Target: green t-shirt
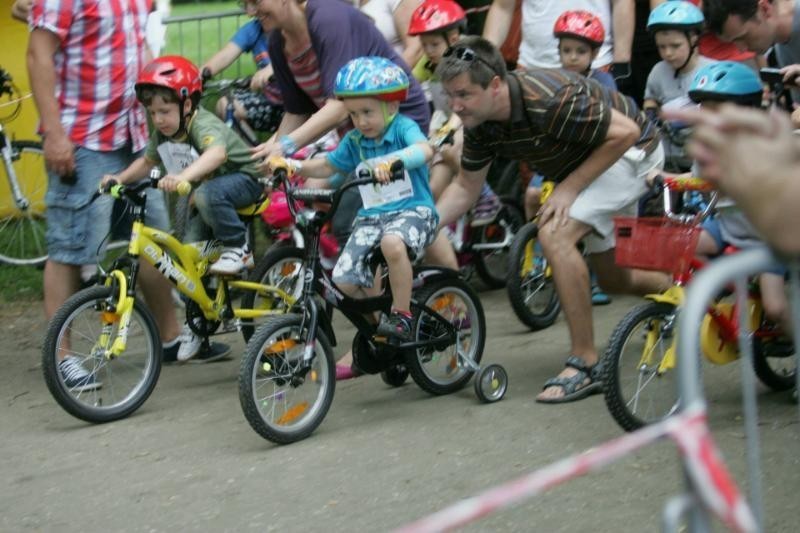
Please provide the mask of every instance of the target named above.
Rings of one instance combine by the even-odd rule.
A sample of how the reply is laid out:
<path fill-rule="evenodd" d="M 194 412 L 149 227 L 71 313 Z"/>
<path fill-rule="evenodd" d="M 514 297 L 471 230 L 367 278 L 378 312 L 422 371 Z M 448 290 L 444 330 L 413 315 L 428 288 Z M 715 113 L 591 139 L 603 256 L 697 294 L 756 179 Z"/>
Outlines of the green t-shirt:
<path fill-rule="evenodd" d="M 186 167 L 195 158 L 213 146 L 223 146 L 227 156 L 225 162 L 213 172 L 212 177 L 241 172 L 257 178 L 262 175 L 251 158 L 250 148 L 242 139 L 221 120 L 205 108 L 198 108 L 197 113 L 189 120 L 187 136 L 181 139 L 171 139 L 157 131 L 153 131 L 146 147 L 145 156 L 148 160 L 166 165 L 168 174 L 176 171 L 169 166 Z"/>

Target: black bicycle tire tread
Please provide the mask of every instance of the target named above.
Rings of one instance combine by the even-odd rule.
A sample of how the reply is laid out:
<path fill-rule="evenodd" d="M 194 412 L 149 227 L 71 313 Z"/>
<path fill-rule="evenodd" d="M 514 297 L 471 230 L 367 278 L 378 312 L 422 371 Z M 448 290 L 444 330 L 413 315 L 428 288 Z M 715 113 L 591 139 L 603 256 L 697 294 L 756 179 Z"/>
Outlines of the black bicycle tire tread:
<path fill-rule="evenodd" d="M 486 327 L 485 314 L 480 300 L 474 289 L 461 279 L 449 279 L 433 282 L 423 287 L 411 297 L 420 302 L 426 302 L 431 295 L 445 287 L 450 287 L 454 286 L 465 293 L 473 302 L 478 312 L 478 322 L 481 334 L 475 363 L 479 364 L 482 358 L 486 340 Z M 466 369 L 463 376 L 456 381 L 446 385 L 435 383 L 427 377 L 419 361 L 416 350 L 410 350 L 406 356 L 406 367 L 414 382 L 423 390 L 433 395 L 444 395 L 451 394 L 463 388 L 469 381 L 475 372 Z M 419 316 L 417 315 L 414 321 L 413 331 L 416 331 Z"/>
<path fill-rule="evenodd" d="M 619 357 L 621 350 L 634 328 L 648 317 L 663 316 L 674 312 L 675 305 L 661 302 L 646 302 L 635 307 L 628 312 L 617 325 L 613 331 L 603 358 L 604 371 L 603 382 L 605 403 L 611 415 L 621 428 L 627 432 L 631 432 L 644 427 L 646 423 L 629 412 L 625 405 L 625 401 L 620 390 L 619 369 Z"/>
<path fill-rule="evenodd" d="M 335 394 L 335 364 L 330 343 L 322 330 L 318 328 L 316 341 L 322 344 L 324 354 L 328 363 L 328 375 L 329 387 L 321 409 L 312 422 L 292 432 L 284 432 L 276 431 L 264 422 L 253 399 L 252 383 L 253 367 L 261 358 L 261 346 L 272 334 L 276 330 L 297 324 L 303 318 L 299 315 L 293 314 L 286 314 L 271 318 L 259 327 L 252 339 L 248 344 L 240 365 L 238 381 L 239 398 L 243 413 L 251 428 L 262 437 L 271 442 L 282 445 L 289 444 L 305 439 L 313 433 L 324 420 L 331 405 Z"/>
<path fill-rule="evenodd" d="M 138 298 L 134 302 L 134 312 L 139 312 L 150 334 L 155 340 L 155 349 L 150 356 L 152 360 L 151 371 L 146 378 L 147 384 L 135 399 L 111 411 L 98 413 L 72 401 L 70 395 L 62 388 L 58 375 L 55 353 L 58 336 L 66 321 L 75 309 L 88 302 L 105 298 L 110 294 L 111 288 L 104 286 L 94 286 L 82 290 L 74 294 L 59 308 L 48 325 L 42 350 L 42 369 L 46 384 L 53 397 L 65 411 L 77 418 L 91 423 L 105 423 L 125 418 L 137 410 L 149 397 L 157 384 L 161 369 L 161 345 L 159 331 L 154 318 L 145 305 Z"/>
<path fill-rule="evenodd" d="M 552 297 L 546 308 L 546 312 L 541 314 L 533 313 L 525 302 L 525 295 L 522 289 L 522 280 L 519 274 L 519 265 L 522 257 L 525 252 L 526 244 L 538 234 L 538 229 L 534 223 L 528 223 L 521 228 L 511 245 L 509 253 L 509 274 L 506 287 L 513 312 L 522 323 L 533 331 L 537 331 L 549 327 L 555 322 L 560 311 L 560 303 L 556 290 L 552 292 Z"/>

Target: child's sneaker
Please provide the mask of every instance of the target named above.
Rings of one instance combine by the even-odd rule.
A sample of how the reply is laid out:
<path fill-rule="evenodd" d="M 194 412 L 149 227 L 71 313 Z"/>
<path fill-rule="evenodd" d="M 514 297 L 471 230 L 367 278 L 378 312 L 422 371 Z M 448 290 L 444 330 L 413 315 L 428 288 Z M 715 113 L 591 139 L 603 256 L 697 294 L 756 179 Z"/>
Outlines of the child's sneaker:
<path fill-rule="evenodd" d="M 230 346 L 224 343 L 216 342 L 210 342 L 207 350 L 200 349 L 200 351 L 190 360 L 187 362 L 197 364 L 208 363 L 218 361 L 227 358 L 230 354 L 231 350 Z"/>
<path fill-rule="evenodd" d="M 602 305 L 606 305 L 611 303 L 611 298 L 601 289 L 599 285 L 593 284 L 591 288 L 591 299 L 592 305 L 598 306 Z"/>
<path fill-rule="evenodd" d="M 482 189 L 481 194 L 477 202 L 472 211 L 471 226 L 481 226 L 491 223 L 496 217 L 502 205 L 498 196 L 487 186 Z"/>
<path fill-rule="evenodd" d="M 180 341 L 177 352 L 177 362 L 185 362 L 196 356 L 199 352 L 202 345 L 202 339 L 192 331 L 188 324 L 184 324 L 182 331 L 179 337 Z"/>
<path fill-rule="evenodd" d="M 397 312 L 393 311 L 389 315 L 383 314 L 376 330 L 376 336 L 385 336 L 389 340 L 394 340 L 402 343 L 411 341 L 412 323 L 411 318 Z"/>
<path fill-rule="evenodd" d="M 98 389 L 102 387 L 102 383 L 96 379 L 94 373 L 90 373 L 83 367 L 79 358 L 72 356 L 67 356 L 59 363 L 58 368 L 61 373 L 66 387 L 72 392 L 80 392 L 94 390 Z"/>
<path fill-rule="evenodd" d="M 253 259 L 250 250 L 246 246 L 242 247 L 224 247 L 219 259 L 210 266 L 209 273 L 220 275 L 236 275 L 246 268 L 252 268 L 247 265 L 253 265 Z"/>

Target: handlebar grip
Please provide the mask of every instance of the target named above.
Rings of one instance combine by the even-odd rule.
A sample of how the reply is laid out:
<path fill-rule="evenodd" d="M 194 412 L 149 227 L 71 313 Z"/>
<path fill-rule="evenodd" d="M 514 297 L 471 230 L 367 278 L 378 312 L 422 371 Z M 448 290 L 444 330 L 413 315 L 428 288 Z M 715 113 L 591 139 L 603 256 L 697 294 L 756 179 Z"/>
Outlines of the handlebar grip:
<path fill-rule="evenodd" d="M 405 175 L 405 171 L 403 161 L 398 159 L 394 161 L 390 167 L 391 174 L 390 181 L 396 181 L 404 179 Z"/>
<path fill-rule="evenodd" d="M 695 177 L 685 178 L 670 177 L 666 178 L 659 176 L 663 179 L 663 183 L 670 191 L 702 191 L 700 192 L 710 191 L 714 188 L 710 182 L 704 179 Z"/>
<path fill-rule="evenodd" d="M 187 181 L 181 181 L 177 186 L 176 191 L 179 196 L 186 196 L 190 193 L 192 189 L 191 184 Z"/>
<path fill-rule="evenodd" d="M 203 82 L 204 82 L 212 78 L 213 76 L 209 67 L 205 67 L 202 69 L 201 76 Z"/>

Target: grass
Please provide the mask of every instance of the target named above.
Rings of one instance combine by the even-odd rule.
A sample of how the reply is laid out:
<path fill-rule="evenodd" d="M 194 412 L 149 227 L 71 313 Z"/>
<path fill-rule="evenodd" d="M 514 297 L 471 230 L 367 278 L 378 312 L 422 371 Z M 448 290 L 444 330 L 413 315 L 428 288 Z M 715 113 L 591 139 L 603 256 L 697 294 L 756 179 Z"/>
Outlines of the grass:
<path fill-rule="evenodd" d="M 238 18 L 234 16 L 193 22 L 174 23 L 167 26 L 166 44 L 161 54 L 179 54 L 184 55 L 199 65 L 225 44 L 233 35 L 239 26 L 247 21 L 247 17 L 243 15 Z M 0 265 L 0 303 L 28 302 L 42 299 L 42 268 Z M 174 5 L 170 16 L 177 17 L 199 15 L 206 15 L 239 9 L 237 2 L 209 2 Z M 236 77 L 250 74 L 255 70 L 255 66 L 249 54 L 244 54 L 239 60 L 222 73 L 222 77 Z"/>

